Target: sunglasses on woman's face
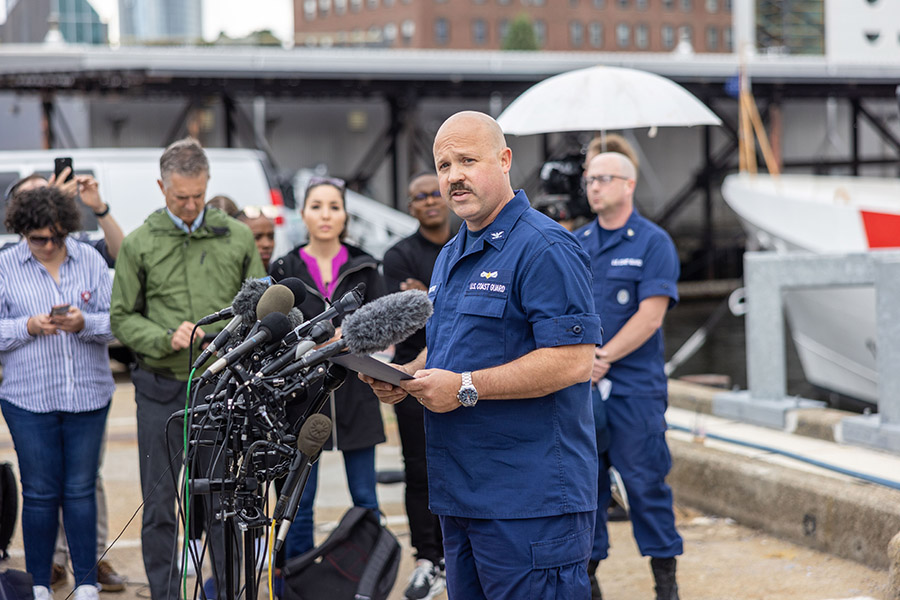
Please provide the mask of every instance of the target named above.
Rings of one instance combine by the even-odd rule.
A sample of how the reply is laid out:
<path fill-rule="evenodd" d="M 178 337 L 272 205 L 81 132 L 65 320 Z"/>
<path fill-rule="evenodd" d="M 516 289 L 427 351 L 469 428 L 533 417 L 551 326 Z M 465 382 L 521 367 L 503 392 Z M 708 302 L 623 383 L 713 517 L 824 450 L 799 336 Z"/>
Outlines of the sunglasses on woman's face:
<path fill-rule="evenodd" d="M 42 247 L 46 245 L 51 242 L 56 246 L 61 245 L 64 236 L 60 236 L 56 235 L 52 236 L 42 236 L 30 235 L 26 237 L 27 241 L 32 245 Z"/>

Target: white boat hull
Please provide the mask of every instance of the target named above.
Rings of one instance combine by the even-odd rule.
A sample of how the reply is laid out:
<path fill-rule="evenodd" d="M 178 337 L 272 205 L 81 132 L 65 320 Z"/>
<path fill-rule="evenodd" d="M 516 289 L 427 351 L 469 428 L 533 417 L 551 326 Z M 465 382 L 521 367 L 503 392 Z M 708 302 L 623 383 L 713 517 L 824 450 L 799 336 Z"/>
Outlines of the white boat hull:
<path fill-rule="evenodd" d="M 900 182 L 887 179 L 784 175 L 776 179 L 770 176 L 741 174 L 727 177 L 722 189 L 725 200 L 743 221 L 752 245 L 781 252 L 847 253 L 900 247 Z M 787 318 L 806 379 L 815 385 L 872 403 L 877 402 L 875 296 L 873 286 L 824 288 L 786 292 L 784 298 Z"/>

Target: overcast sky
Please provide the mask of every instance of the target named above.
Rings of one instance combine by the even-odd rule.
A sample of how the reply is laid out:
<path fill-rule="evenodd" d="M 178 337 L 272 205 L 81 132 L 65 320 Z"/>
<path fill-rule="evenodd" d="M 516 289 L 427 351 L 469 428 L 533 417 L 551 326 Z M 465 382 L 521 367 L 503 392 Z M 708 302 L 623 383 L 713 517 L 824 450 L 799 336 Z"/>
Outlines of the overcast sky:
<path fill-rule="evenodd" d="M 271 29 L 282 41 L 292 38 L 293 25 L 292 0 L 203 0 L 203 35 L 206 40 L 214 40 L 222 30 L 231 37 L 240 37 L 258 29 Z M 118 0 L 89 0 L 104 21 L 110 25 L 109 34 L 112 42 L 118 41 Z M 6 1 L 0 0 L 0 22 L 5 21 Z"/>

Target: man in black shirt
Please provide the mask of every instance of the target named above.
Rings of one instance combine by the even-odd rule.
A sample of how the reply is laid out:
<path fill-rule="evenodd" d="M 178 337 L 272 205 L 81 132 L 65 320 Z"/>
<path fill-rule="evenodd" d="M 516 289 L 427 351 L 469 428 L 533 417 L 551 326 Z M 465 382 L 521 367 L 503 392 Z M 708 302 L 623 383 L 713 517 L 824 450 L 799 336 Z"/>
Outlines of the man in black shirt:
<path fill-rule="evenodd" d="M 425 451 L 424 408 L 410 395 L 395 407 L 405 466 L 406 486 L 405 499 L 412 545 L 416 550 L 417 563 L 404 596 L 406 600 L 428 600 L 443 590 L 444 584 L 440 569 L 443 556 L 442 540 L 439 519 L 428 510 L 428 487 Z M 409 213 L 421 223 L 419 229 L 412 235 L 400 241 L 386 252 L 383 261 L 384 271 L 388 292 L 415 289 L 427 291 L 435 261 L 442 247 L 451 237 L 448 205 L 441 196 L 437 175 L 427 173 L 414 176 L 409 185 Z M 397 344 L 393 363 L 403 364 L 412 361 L 427 344 L 423 327 L 404 342 Z"/>

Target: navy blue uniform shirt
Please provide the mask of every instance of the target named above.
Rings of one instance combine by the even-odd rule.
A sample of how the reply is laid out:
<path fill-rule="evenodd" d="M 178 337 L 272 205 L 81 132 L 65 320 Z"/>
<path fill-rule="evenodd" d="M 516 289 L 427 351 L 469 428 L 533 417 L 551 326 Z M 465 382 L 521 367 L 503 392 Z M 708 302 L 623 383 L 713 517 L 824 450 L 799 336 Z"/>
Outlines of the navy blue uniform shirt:
<path fill-rule="evenodd" d="M 677 284 L 680 268 L 675 246 L 665 231 L 633 210 L 625 226 L 618 230 L 601 245 L 597 242 L 601 236 L 599 223 L 596 219 L 575 232 L 575 236 L 589 254 L 593 275 L 593 290 L 595 306 L 603 318 L 603 337 L 607 341 L 613 338 L 627 321 L 635 314 L 641 301 L 654 296 L 666 296 L 670 298 L 669 309 L 678 302 Z M 658 330 L 638 349 L 612 364 L 607 375 L 612 384 L 611 393 L 619 396 L 648 395 L 658 396 L 667 394 L 667 382 L 664 370 L 664 348 L 662 331 Z"/>
<path fill-rule="evenodd" d="M 600 318 L 594 311 L 588 257 L 571 234 L 552 220 L 531 208 L 524 192 L 519 190 L 467 252 L 465 248 L 466 224 L 443 248 L 434 267 L 429 292 L 435 310 L 427 325 L 427 366 L 456 372 L 473 371 L 506 364 L 538 348 L 600 343 Z M 482 400 L 473 408 L 462 407 L 442 415 L 425 410 L 430 509 L 436 514 L 470 518 L 502 519 L 542 517 L 596 509 L 598 460 L 588 380 L 543 397 L 517 400 Z"/>

